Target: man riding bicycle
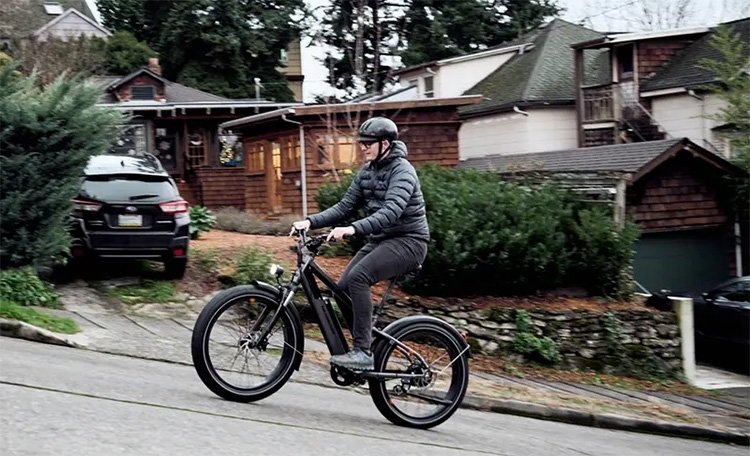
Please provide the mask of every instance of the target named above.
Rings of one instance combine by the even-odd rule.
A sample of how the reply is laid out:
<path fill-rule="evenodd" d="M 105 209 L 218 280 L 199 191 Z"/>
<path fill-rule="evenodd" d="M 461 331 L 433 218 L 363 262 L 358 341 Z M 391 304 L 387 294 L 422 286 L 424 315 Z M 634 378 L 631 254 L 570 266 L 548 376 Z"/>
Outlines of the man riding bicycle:
<path fill-rule="evenodd" d="M 364 122 L 359 129 L 359 145 L 364 154 L 366 163 L 355 176 L 349 188 L 338 203 L 322 212 L 310 216 L 305 220 L 294 222 L 294 229 L 302 230 L 334 226 L 327 239 L 339 240 L 354 234 L 368 236 L 368 242 L 351 260 L 338 282 L 339 287 L 349 293 L 353 306 L 353 348 L 347 354 L 331 356 L 331 364 L 353 370 L 374 370 L 374 360 L 370 349 L 372 338 L 372 311 L 373 307 L 370 287 L 379 281 L 414 270 L 425 258 L 429 241 L 429 232 L 423 195 L 415 169 L 407 159 L 407 148 L 403 142 L 398 140 L 398 128 L 394 122 L 384 117 L 373 117 Z M 365 208 L 367 216 L 344 227 L 335 225 L 350 218 L 359 208 Z"/>

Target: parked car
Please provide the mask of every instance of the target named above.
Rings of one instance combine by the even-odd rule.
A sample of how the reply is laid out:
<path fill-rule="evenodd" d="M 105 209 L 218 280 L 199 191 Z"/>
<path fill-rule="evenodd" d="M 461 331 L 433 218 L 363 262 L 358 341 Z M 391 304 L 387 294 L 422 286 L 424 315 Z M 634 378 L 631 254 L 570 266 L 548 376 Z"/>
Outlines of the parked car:
<path fill-rule="evenodd" d="M 698 296 L 693 296 L 694 302 L 694 319 L 696 342 L 696 355 L 698 360 L 745 372 L 750 371 L 750 275 L 729 280 Z"/>
<path fill-rule="evenodd" d="M 166 274 L 171 278 L 180 278 L 184 275 L 188 256 L 190 218 L 188 211 L 188 203 L 181 197 L 174 181 L 152 154 L 135 156 L 117 155 L 101 155 L 92 157 L 84 171 L 78 196 L 74 200 L 72 232 L 74 239 L 71 254 L 75 259 L 98 258 L 125 258 L 158 260 L 164 262 Z"/>

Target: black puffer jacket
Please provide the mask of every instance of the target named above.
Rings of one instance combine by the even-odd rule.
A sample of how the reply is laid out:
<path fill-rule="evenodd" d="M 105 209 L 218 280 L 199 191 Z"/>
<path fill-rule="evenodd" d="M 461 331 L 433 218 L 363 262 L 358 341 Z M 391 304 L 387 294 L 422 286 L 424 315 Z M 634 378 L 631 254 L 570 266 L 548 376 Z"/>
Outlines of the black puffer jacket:
<path fill-rule="evenodd" d="M 367 235 L 374 241 L 395 237 L 410 237 L 429 241 L 429 230 L 426 217 L 425 203 L 418 179 L 414 168 L 406 158 L 407 152 L 406 145 L 400 141 L 394 141 L 388 156 L 375 163 L 368 163 L 358 172 L 341 201 L 322 212 L 310 216 L 311 228 L 319 228 L 334 225 L 352 216 L 358 208 L 364 207 L 367 213 L 366 217 L 352 223 L 356 234 Z"/>

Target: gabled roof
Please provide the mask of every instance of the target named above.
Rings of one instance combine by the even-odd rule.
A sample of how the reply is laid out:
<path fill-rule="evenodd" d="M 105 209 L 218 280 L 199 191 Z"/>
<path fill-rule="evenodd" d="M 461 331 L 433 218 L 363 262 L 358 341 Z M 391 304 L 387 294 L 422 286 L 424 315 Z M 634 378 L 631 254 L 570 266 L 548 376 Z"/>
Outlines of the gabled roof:
<path fill-rule="evenodd" d="M 677 153 L 686 150 L 712 164 L 733 174 L 745 173 L 739 168 L 723 158 L 697 145 L 686 138 L 601 146 L 537 153 L 513 155 L 498 155 L 469 159 L 459 162 L 459 167 L 495 171 L 499 173 L 546 172 L 552 173 L 565 172 L 621 172 L 634 174 L 634 181 Z"/>
<path fill-rule="evenodd" d="M 687 47 L 652 78 L 641 83 L 641 91 L 646 92 L 674 88 L 688 88 L 698 86 L 716 81 L 716 77 L 711 71 L 699 67 L 698 63 L 703 59 L 721 59 L 721 53 L 711 45 L 711 38 L 716 31 L 715 27 L 711 33 L 707 34 Z M 750 17 L 726 23 L 733 33 L 738 34 L 746 44 L 750 42 Z M 750 43 L 746 47 L 747 55 L 750 56 Z"/>
<path fill-rule="evenodd" d="M 0 20 L 0 38 L 21 37 L 26 37 L 43 27 L 48 23 L 60 17 L 57 15 L 51 15 L 46 13 L 44 7 L 44 3 L 50 3 L 50 0 L 1 0 L 0 12 L 2 16 Z M 55 0 L 55 2 L 60 4 L 63 10 L 66 11 L 72 8 L 88 19 L 96 23 L 95 19 L 85 0 Z"/>
<path fill-rule="evenodd" d="M 39 29 L 32 33 L 33 36 L 37 36 L 41 35 L 53 27 L 60 22 L 71 16 L 77 16 L 86 22 L 106 36 L 110 36 L 113 34 L 100 25 L 94 20 L 83 14 L 74 8 L 70 8 L 59 15 L 54 19 L 47 23 Z"/>
<path fill-rule="evenodd" d="M 117 103 L 116 99 L 110 92 L 139 75 L 146 74 L 162 82 L 165 87 L 166 103 L 220 102 L 231 101 L 226 98 L 196 89 L 174 82 L 168 80 L 146 68 L 140 68 L 123 77 L 113 76 L 96 76 L 91 79 L 94 84 L 102 87 L 107 93 L 100 102 L 105 103 Z"/>
<path fill-rule="evenodd" d="M 484 114 L 512 109 L 514 105 L 518 106 L 571 104 L 575 102 L 574 83 L 574 55 L 570 45 L 578 42 L 604 36 L 595 31 L 557 18 L 550 22 L 533 30 L 507 45 L 512 45 L 521 42 L 534 43 L 533 49 L 517 54 L 475 86 L 465 92 L 465 94 L 481 94 L 487 99 L 478 104 L 461 108 L 459 112 L 462 117 Z M 586 59 L 586 74 L 600 74 L 595 65 L 602 63 L 597 54 L 592 52 Z"/>

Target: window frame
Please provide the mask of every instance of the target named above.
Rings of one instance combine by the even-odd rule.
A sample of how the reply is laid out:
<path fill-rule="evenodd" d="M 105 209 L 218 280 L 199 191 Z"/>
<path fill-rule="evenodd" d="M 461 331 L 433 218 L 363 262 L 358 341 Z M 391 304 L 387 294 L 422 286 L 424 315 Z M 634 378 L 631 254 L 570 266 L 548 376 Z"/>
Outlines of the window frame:
<path fill-rule="evenodd" d="M 435 96 L 434 83 L 434 75 L 429 75 L 431 76 L 427 76 L 423 77 L 423 83 L 424 87 L 423 94 L 424 98 L 434 98 Z M 430 90 L 428 90 L 428 85 L 427 81 L 430 81 Z"/>
<path fill-rule="evenodd" d="M 266 169 L 265 164 L 265 153 L 267 141 L 260 140 L 244 143 L 244 149 L 245 169 L 247 173 L 265 173 Z"/>
<path fill-rule="evenodd" d="M 339 133 L 327 133 L 319 135 L 316 140 L 317 150 L 317 165 L 323 167 L 328 167 L 333 164 L 336 169 L 350 169 L 358 164 L 360 160 L 360 151 L 358 142 L 356 136 Z M 342 155 L 341 146 L 349 146 L 349 160 L 341 160 Z"/>
<path fill-rule="evenodd" d="M 150 85 L 133 85 L 129 87 L 130 95 L 130 100 L 138 100 L 142 101 L 149 100 L 154 100 L 156 96 L 157 91 L 156 90 L 156 86 L 148 84 Z M 134 89 L 150 89 L 150 96 L 146 97 L 136 97 Z"/>

